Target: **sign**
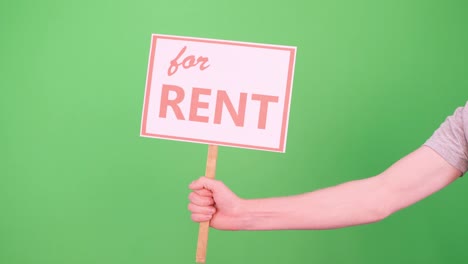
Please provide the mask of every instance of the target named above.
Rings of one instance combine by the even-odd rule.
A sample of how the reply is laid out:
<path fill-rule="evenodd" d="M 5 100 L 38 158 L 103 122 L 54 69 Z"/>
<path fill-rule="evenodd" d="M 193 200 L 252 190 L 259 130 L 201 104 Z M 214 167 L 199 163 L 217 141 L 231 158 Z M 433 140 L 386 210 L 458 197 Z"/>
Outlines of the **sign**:
<path fill-rule="evenodd" d="M 141 129 L 141 136 L 183 141 L 280 152 L 285 152 L 296 48 L 294 47 L 219 40 L 163 35 L 152 35 Z"/>

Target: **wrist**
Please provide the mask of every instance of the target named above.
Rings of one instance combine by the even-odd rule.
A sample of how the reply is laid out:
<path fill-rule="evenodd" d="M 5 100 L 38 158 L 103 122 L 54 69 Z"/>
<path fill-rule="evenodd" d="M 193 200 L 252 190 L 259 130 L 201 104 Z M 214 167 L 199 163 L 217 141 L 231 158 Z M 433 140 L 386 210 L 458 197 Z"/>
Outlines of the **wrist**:
<path fill-rule="evenodd" d="M 264 222 L 270 220 L 273 215 L 269 212 L 265 211 L 261 203 L 261 199 L 241 199 L 238 221 L 239 230 L 251 231 L 252 230 L 265 230 L 260 226 L 262 221 Z"/>
<path fill-rule="evenodd" d="M 252 212 L 254 211 L 253 206 L 253 200 L 245 199 L 240 199 L 239 204 L 239 206 L 237 212 L 236 230 L 242 231 L 243 230 L 253 230 L 253 220 L 254 218 Z"/>

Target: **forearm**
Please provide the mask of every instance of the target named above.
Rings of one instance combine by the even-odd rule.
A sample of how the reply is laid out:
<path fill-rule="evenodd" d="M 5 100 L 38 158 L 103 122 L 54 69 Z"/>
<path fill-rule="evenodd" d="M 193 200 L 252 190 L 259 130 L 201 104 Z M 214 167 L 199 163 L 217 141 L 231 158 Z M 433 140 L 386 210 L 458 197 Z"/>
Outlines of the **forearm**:
<path fill-rule="evenodd" d="M 267 230 L 290 229 L 330 229 L 375 222 L 384 218 L 390 213 L 390 209 L 385 205 L 385 189 L 381 188 L 379 180 L 377 177 L 367 179 L 349 182 L 336 186 L 312 192 L 294 196 L 273 198 L 246 200 L 243 202 L 243 206 L 240 225 L 242 230 Z"/>
<path fill-rule="evenodd" d="M 399 210 L 417 202 L 448 185 L 460 176 L 461 172 L 452 166 L 430 148 L 424 146 L 401 159 L 385 171 L 377 176 L 366 179 L 349 182 L 336 186 L 304 194 L 288 197 L 248 200 L 243 201 L 239 226 L 240 224 L 241 229 L 252 230 L 299 229 L 330 229 L 376 222 Z"/>

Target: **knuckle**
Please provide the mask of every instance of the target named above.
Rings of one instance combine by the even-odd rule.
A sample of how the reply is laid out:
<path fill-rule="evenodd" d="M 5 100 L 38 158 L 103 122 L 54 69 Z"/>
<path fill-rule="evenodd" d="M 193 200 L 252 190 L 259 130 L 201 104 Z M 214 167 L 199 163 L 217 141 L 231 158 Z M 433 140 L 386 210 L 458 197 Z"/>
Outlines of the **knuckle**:
<path fill-rule="evenodd" d="M 209 197 L 211 196 L 211 192 L 205 189 L 201 190 L 200 191 L 198 194 L 205 197 Z"/>
<path fill-rule="evenodd" d="M 206 207 L 204 207 L 202 211 L 204 215 L 205 214 L 209 214 L 209 209 Z"/>
<path fill-rule="evenodd" d="M 200 205 L 204 206 L 208 206 L 211 205 L 211 200 L 213 199 L 209 198 L 204 198 L 206 199 L 201 199 L 200 201 Z"/>
<path fill-rule="evenodd" d="M 214 201 L 212 197 L 208 196 L 202 196 L 196 193 L 194 193 L 192 192 L 189 196 L 189 200 L 190 202 L 200 206 L 208 206 L 214 204 Z"/>
<path fill-rule="evenodd" d="M 189 200 L 192 202 L 198 203 L 196 202 L 199 201 L 200 198 L 198 194 L 194 192 L 191 192 L 189 195 Z"/>
<path fill-rule="evenodd" d="M 216 209 L 214 207 L 210 207 L 209 211 L 210 209 L 210 214 L 215 214 L 216 213 Z"/>
<path fill-rule="evenodd" d="M 208 203 L 207 205 L 213 205 L 214 203 L 214 202 L 213 198 L 209 197 L 211 198 L 208 198 L 207 204 Z"/>
<path fill-rule="evenodd" d="M 197 216 L 193 214 L 191 216 L 192 221 L 193 221 L 197 222 L 198 220 Z"/>
<path fill-rule="evenodd" d="M 214 213 L 213 210 L 214 209 L 210 207 L 206 207 L 204 210 L 205 213 L 210 215 Z"/>

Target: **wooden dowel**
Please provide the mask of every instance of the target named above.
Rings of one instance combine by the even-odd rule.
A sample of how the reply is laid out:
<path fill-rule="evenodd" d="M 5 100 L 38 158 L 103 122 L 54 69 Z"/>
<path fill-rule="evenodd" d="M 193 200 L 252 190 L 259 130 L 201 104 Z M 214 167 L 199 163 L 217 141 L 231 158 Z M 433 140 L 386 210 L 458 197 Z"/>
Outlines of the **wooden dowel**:
<path fill-rule="evenodd" d="M 206 221 L 199 224 L 199 230 L 197 246 L 196 257 L 196 263 L 206 263 L 206 257 L 208 237 L 209 228 L 210 222 Z M 218 152 L 218 146 L 214 145 L 209 145 L 208 148 L 207 162 L 206 165 L 205 177 L 209 178 L 214 179 L 216 174 L 216 167 Z"/>

